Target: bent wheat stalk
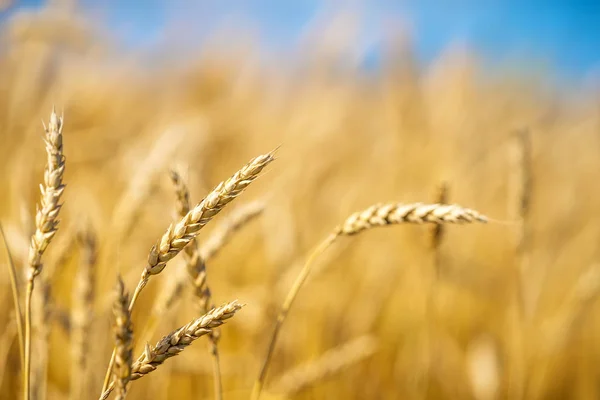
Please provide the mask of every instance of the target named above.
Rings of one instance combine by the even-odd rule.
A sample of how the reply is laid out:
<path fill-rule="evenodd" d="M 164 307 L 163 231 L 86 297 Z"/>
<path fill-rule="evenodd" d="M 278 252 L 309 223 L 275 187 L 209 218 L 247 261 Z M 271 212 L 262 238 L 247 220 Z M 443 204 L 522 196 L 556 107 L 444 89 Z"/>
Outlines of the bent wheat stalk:
<path fill-rule="evenodd" d="M 57 231 L 58 223 L 58 215 L 61 207 L 59 203 L 65 187 L 63 180 L 65 168 L 65 158 L 63 154 L 63 143 L 62 139 L 63 117 L 58 117 L 53 108 L 48 126 L 44 126 L 46 134 L 45 138 L 47 157 L 47 163 L 44 174 L 44 184 L 40 186 L 41 194 L 41 201 L 37 209 L 36 220 L 36 229 L 31 239 L 28 263 L 29 265 L 25 302 L 25 357 L 23 378 L 24 382 L 24 399 L 29 400 L 30 394 L 31 348 L 31 302 L 35 279 L 41 272 L 43 267 L 42 256 Z"/>
<path fill-rule="evenodd" d="M 387 203 L 389 204 L 376 204 L 362 211 L 354 213 L 340 225 L 322 242 L 313 250 L 296 279 L 285 300 L 279 312 L 258 379 L 256 381 L 251 396 L 251 400 L 258 400 L 260 396 L 279 334 L 286 317 L 299 291 L 309 274 L 314 260 L 330 246 L 339 236 L 351 236 L 372 228 L 407 223 L 421 224 L 426 223 L 442 224 L 451 223 L 459 224 L 479 222 L 486 223 L 488 219 L 476 211 L 456 205 L 428 204 L 419 203 L 409 204 Z"/>
<path fill-rule="evenodd" d="M 148 257 L 147 265 L 143 271 L 139 281 L 130 301 L 129 310 L 132 311 L 139 295 L 148 282 L 151 276 L 161 273 L 168 261 L 175 257 L 181 250 L 195 238 L 203 227 L 230 202 L 241 194 L 246 187 L 256 179 L 264 168 L 274 160 L 274 154 L 271 152 L 265 155 L 261 155 L 251 160 L 230 178 L 222 182 L 197 205 L 186 214 L 178 223 L 171 225 L 156 245 L 153 246 Z M 103 386 L 103 393 L 107 389 L 110 382 L 111 371 L 114 361 L 114 350 L 109 364 Z"/>
<path fill-rule="evenodd" d="M 165 336 L 153 346 L 146 345 L 145 352 L 133 363 L 131 371 L 131 381 L 139 379 L 154 371 L 168 359 L 177 355 L 199 338 L 210 333 L 216 328 L 222 325 L 244 306 L 236 300 L 213 309 L 209 312 L 201 317 L 196 319 Z M 106 400 L 114 388 L 114 383 L 101 395 L 100 400 Z"/>

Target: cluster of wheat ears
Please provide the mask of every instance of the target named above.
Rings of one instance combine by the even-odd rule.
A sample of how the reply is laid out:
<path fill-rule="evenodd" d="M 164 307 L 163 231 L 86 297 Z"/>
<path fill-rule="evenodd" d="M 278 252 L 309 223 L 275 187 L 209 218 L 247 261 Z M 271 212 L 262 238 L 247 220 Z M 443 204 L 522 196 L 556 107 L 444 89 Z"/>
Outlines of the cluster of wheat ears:
<path fill-rule="evenodd" d="M 175 208 L 180 219 L 169 226 L 149 252 L 146 266 L 142 269 L 138 284 L 130 295 L 120 277 L 116 278 L 116 294 L 113 306 L 113 328 L 114 346 L 99 399 L 107 399 L 113 391 L 118 399 L 124 399 L 132 382 L 152 373 L 168 359 L 177 355 L 202 336 L 206 336 L 210 343 L 210 352 L 214 362 L 214 398 L 221 399 L 223 395 L 220 375 L 219 352 L 219 327 L 243 308 L 243 304 L 235 300 L 216 307 L 212 302 L 211 292 L 207 282 L 206 260 L 216 253 L 232 232 L 259 213 L 260 207 L 247 207 L 226 230 L 221 232 L 205 251 L 201 251 L 196 238 L 202 228 L 258 178 L 266 167 L 275 160 L 274 151 L 252 159 L 230 177 L 219 184 L 193 207 L 185 180 L 179 172 L 173 170 L 170 175 L 176 196 Z M 23 372 L 23 399 L 32 399 L 32 366 L 37 360 L 32 354 L 32 308 L 32 297 L 43 268 L 44 254 L 59 229 L 59 217 L 62 206 L 61 197 L 66 188 L 63 178 L 67 162 L 63 150 L 63 118 L 53 110 L 48 124 L 44 126 L 47 160 L 35 222 L 35 230 L 31 238 L 24 301 L 20 293 L 17 268 L 11 261 L 10 269 Z M 262 366 L 250 397 L 255 400 L 260 397 L 280 332 L 296 296 L 309 275 L 314 260 L 340 237 L 355 235 L 372 228 L 400 224 L 457 224 L 487 222 L 487 218 L 474 210 L 441 202 L 437 204 L 416 204 L 380 203 L 351 215 L 332 231 L 311 253 L 292 286 L 279 311 Z M 131 317 L 140 296 L 152 277 L 162 273 L 168 265 L 179 253 L 183 253 L 187 267 L 187 278 L 178 279 L 165 296 L 166 304 L 176 298 L 187 279 L 193 286 L 200 316 L 167 334 L 154 345 L 146 344 L 144 351 L 135 359 L 133 352 L 136 333 Z M 82 234 L 80 238 L 87 255 L 88 264 L 92 264 L 95 256 L 93 234 Z M 324 359 L 323 373 L 339 364 L 340 357 L 330 355 Z M 281 381 L 280 385 L 302 385 L 302 379 L 293 376 Z M 79 291 L 85 297 L 92 289 L 88 279 L 82 279 L 83 284 Z M 85 348 L 85 338 L 74 337 L 74 348 Z M 80 310 L 80 324 L 85 325 L 86 310 Z M 86 359 L 79 351 L 79 359 Z"/>

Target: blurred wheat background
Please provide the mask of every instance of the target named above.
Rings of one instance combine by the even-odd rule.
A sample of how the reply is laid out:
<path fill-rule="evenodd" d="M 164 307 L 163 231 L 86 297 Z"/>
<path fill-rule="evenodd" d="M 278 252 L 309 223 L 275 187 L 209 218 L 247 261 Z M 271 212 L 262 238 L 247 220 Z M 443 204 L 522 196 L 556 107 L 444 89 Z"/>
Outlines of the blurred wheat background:
<path fill-rule="evenodd" d="M 65 190 L 59 230 L 47 253 L 36 296 L 43 314 L 34 315 L 34 367 L 39 399 L 98 398 L 112 347 L 112 305 L 118 272 L 132 292 L 152 246 L 175 218 L 175 193 L 169 178 L 169 168 L 184 170 L 194 204 L 251 158 L 281 146 L 267 172 L 202 231 L 198 239 L 201 248 L 240 209 L 256 201 L 264 204 L 263 212 L 240 229 L 206 265 L 214 304 L 237 300 L 247 305 L 221 328 L 220 355 L 225 399 L 247 399 L 260 369 L 278 309 L 309 251 L 351 213 L 378 202 L 439 202 L 441 186 L 446 187 L 445 201 L 477 209 L 495 220 L 486 225 L 446 226 L 441 234 L 428 225 L 387 227 L 337 241 L 320 259 L 292 309 L 280 337 L 263 395 L 267 399 L 599 399 L 600 322 L 597 298 L 600 291 L 600 94 L 592 79 L 565 88 L 545 78 L 544 72 L 507 67 L 488 68 L 468 47 L 451 45 L 427 66 L 418 61 L 408 30 L 390 26 L 380 66 L 370 69 L 357 65 L 350 29 L 360 16 L 341 13 L 311 35 L 289 56 L 265 62 L 250 29 L 247 35 L 222 33 L 182 55 L 165 43 L 147 52 L 123 47 L 108 30 L 73 2 L 49 2 L 37 8 L 18 10 L 2 16 L 0 38 L 0 168 L 4 181 L 0 215 L 8 244 L 23 279 L 45 161 L 42 120 L 46 121 L 53 105 L 64 114 Z M 131 382 L 129 399 L 213 398 L 209 341 L 202 338 L 142 380 Z M 185 268 L 179 256 L 143 291 L 133 316 L 136 358 L 146 345 L 200 315 L 190 304 L 190 284 L 150 331 L 150 322 L 162 295 Z M 21 381 L 18 341 L 4 246 L 0 267 L 0 399 L 19 399 Z M 89 331 L 82 340 L 74 327 L 83 318 L 80 304 L 84 295 L 93 299 Z M 93 288 L 79 287 L 78 278 L 92 258 Z M 82 230 L 94 235 L 96 252 L 92 255 Z M 84 355 L 73 351 L 83 339 Z"/>

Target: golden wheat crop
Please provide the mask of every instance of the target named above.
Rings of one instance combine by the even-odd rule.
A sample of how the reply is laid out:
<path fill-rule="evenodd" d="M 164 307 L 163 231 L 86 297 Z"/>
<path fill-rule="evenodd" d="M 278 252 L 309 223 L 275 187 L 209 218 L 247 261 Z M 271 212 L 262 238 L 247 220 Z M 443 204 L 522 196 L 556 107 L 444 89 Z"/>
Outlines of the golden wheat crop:
<path fill-rule="evenodd" d="M 248 398 L 275 399 L 599 399 L 597 302 L 600 286 L 600 210 L 596 196 L 600 179 L 600 97 L 592 85 L 557 89 L 550 79 L 508 68 L 488 73 L 473 53 L 453 46 L 429 65 L 419 65 L 407 39 L 391 32 L 382 67 L 375 73 L 357 69 L 344 49 L 324 51 L 318 40 L 290 56 L 290 64 L 273 69 L 256 62 L 259 50 L 226 49 L 213 42 L 181 61 L 154 54 L 130 54 L 100 30 L 89 15 L 51 4 L 38 11 L 22 11 L 4 20 L 0 29 L 0 170 L 4 179 L 4 195 L 0 197 L 1 242 L 0 285 L 0 400 L 22 398 L 27 385 L 32 399 L 95 399 L 109 395 L 137 399 Z M 307 267 L 300 268 L 323 237 L 328 238 Z M 457 226 L 444 223 L 482 221 L 488 215 L 490 223 Z M 124 279 L 115 304 L 114 288 L 118 275 Z M 39 124 L 55 106 L 46 127 Z M 114 347 L 116 363 L 107 372 Z"/>

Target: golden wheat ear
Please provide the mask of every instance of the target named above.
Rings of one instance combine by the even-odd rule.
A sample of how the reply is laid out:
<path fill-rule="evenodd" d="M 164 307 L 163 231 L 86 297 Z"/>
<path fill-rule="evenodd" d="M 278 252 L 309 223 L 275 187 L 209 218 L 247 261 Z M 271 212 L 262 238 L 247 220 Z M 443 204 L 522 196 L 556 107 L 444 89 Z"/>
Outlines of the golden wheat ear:
<path fill-rule="evenodd" d="M 31 346 L 31 322 L 32 296 L 36 277 L 43 271 L 42 257 L 57 231 L 59 222 L 58 217 L 61 207 L 60 201 L 65 187 L 63 180 L 65 168 L 65 157 L 63 153 L 63 138 L 62 134 L 63 124 L 63 116 L 59 117 L 53 108 L 48 125 L 44 125 L 47 162 L 44 173 L 44 183 L 40 185 L 41 199 L 37 210 L 35 222 L 36 228 L 31 240 L 28 261 L 27 286 L 25 300 L 25 310 L 24 371 L 23 375 L 24 385 L 24 399 L 28 400 L 30 396 Z"/>
<path fill-rule="evenodd" d="M 222 325 L 229 319 L 233 317 L 243 306 L 237 300 L 213 309 L 208 313 L 199 318 L 194 320 L 187 324 L 163 337 L 154 347 L 147 344 L 144 353 L 133 364 L 131 370 L 131 381 L 139 379 L 154 371 L 168 359 L 177 355 L 199 338 L 209 334 L 216 328 Z M 114 381 L 100 396 L 100 400 L 106 400 L 115 387 Z"/>
<path fill-rule="evenodd" d="M 484 223 L 488 221 L 487 217 L 474 210 L 455 205 L 414 203 L 410 204 L 392 203 L 374 205 L 364 210 L 352 214 L 313 250 L 293 284 L 279 312 L 275 325 L 259 375 L 255 383 L 251 396 L 251 400 L 259 400 L 262 391 L 272 356 L 283 324 L 295 299 L 311 270 L 314 260 L 341 236 L 352 236 L 373 228 L 401 224 L 421 224 L 425 223 L 446 224 Z"/>

